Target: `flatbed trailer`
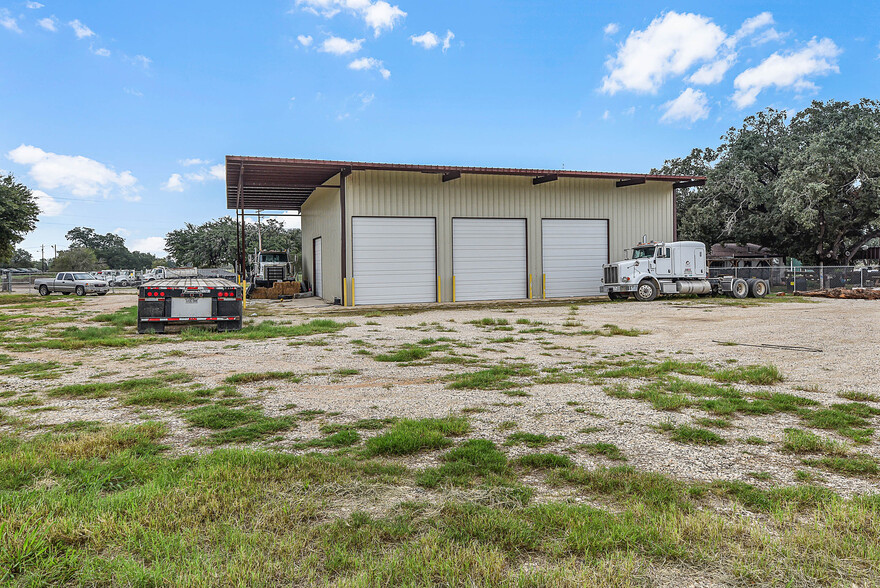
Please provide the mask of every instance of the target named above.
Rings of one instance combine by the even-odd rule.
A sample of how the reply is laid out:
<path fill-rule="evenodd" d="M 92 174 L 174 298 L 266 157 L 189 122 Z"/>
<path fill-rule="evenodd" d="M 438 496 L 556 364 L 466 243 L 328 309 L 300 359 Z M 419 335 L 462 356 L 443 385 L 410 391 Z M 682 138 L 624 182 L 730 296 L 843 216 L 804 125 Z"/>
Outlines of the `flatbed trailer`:
<path fill-rule="evenodd" d="M 216 325 L 218 331 L 241 330 L 242 322 L 243 292 L 241 286 L 231 281 L 218 278 L 207 278 L 189 277 L 154 280 L 138 287 L 138 333 L 164 333 L 166 326 L 205 325 Z"/>

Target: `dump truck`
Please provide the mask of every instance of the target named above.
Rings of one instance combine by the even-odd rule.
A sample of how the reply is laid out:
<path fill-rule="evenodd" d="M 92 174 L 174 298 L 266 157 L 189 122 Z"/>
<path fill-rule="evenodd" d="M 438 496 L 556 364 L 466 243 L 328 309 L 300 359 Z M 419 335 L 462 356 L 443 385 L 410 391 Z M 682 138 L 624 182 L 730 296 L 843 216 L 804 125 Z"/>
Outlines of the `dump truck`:
<path fill-rule="evenodd" d="M 690 294 L 703 296 L 714 295 L 726 295 L 741 299 L 749 296 L 759 298 L 766 296 L 770 289 L 769 281 L 761 279 L 746 279 L 733 276 L 708 277 L 705 246 L 702 242 L 680 241 L 676 242 L 643 242 L 634 247 L 628 259 L 609 264 L 603 265 L 603 277 L 600 291 L 607 294 L 613 300 L 626 298 L 631 295 L 638 301 L 651 301 L 662 295 Z"/>
<path fill-rule="evenodd" d="M 275 282 L 279 282 L 294 281 L 294 277 L 288 251 L 274 250 L 262 250 L 254 255 L 254 265 L 252 275 L 250 281 L 258 287 L 272 287 Z"/>
<path fill-rule="evenodd" d="M 164 333 L 167 326 L 200 325 L 216 325 L 218 331 L 241 330 L 242 322 L 243 292 L 241 286 L 228 280 L 217 278 L 203 278 L 193 277 L 152 280 L 138 287 L 138 316 L 137 327 L 138 333 Z"/>

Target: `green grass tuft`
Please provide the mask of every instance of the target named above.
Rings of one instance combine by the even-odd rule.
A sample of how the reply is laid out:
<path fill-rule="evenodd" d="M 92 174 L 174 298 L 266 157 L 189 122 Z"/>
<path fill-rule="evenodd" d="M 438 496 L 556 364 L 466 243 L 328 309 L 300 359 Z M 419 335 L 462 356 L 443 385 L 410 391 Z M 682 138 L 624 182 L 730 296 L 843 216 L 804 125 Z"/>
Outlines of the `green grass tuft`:
<path fill-rule="evenodd" d="M 469 431 L 469 422 L 463 417 L 449 416 L 444 418 L 415 420 L 405 419 L 398 421 L 389 431 L 371 438 L 366 442 L 366 454 L 371 455 L 408 455 L 427 450 L 445 448 L 453 443 L 448 437 L 462 435 Z"/>

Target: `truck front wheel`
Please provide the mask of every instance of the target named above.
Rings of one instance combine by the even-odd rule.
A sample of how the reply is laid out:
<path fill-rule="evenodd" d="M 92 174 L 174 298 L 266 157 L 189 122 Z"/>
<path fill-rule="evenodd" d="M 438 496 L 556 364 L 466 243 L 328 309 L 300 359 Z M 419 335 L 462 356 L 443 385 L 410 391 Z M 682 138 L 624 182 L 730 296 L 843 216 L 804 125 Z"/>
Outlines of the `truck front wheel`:
<path fill-rule="evenodd" d="M 45 284 L 40 286 L 38 291 L 41 296 L 45 296 L 49 295 L 49 290 L 48 288 Z"/>
<path fill-rule="evenodd" d="M 75 288 L 75 292 L 77 296 L 84 296 L 85 294 L 85 290 L 83 286 L 78 286 Z"/>
<path fill-rule="evenodd" d="M 654 282 L 646 280 L 641 282 L 635 292 L 635 298 L 639 301 L 651 301 L 655 300 L 658 294 L 658 289 Z"/>

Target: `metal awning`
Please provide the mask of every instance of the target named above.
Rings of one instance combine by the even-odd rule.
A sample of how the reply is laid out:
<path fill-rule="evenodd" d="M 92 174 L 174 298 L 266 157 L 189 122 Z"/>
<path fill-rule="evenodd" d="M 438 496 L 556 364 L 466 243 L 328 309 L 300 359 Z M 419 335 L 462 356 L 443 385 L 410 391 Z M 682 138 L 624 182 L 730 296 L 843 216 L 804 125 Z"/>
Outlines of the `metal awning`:
<path fill-rule="evenodd" d="M 584 178 L 616 180 L 618 188 L 654 181 L 671 182 L 673 188 L 684 188 L 705 184 L 705 176 L 678 176 L 566 170 L 551 170 L 374 163 L 362 162 L 232 156 L 226 156 L 227 208 L 231 210 L 301 210 L 301 206 L 318 187 L 338 188 L 338 185 L 327 186 L 327 182 L 337 174 L 346 170 L 402 171 L 435 174 L 442 177 L 442 181 L 452 181 L 464 174 L 530 176 L 536 185 L 564 178 Z"/>

